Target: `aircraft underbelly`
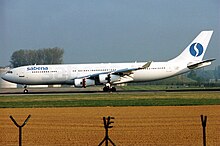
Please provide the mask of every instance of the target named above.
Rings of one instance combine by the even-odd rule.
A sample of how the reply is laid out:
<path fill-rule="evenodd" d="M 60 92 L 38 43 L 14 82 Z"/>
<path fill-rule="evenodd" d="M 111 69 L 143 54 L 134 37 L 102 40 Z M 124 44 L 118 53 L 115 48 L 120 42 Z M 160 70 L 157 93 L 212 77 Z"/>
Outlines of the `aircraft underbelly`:
<path fill-rule="evenodd" d="M 134 81 L 151 81 L 161 79 L 166 78 L 173 75 L 175 73 L 169 72 L 167 72 L 163 70 L 161 71 L 157 70 L 159 71 L 155 71 L 143 70 L 144 71 L 139 71 L 135 72 L 134 77 Z"/>

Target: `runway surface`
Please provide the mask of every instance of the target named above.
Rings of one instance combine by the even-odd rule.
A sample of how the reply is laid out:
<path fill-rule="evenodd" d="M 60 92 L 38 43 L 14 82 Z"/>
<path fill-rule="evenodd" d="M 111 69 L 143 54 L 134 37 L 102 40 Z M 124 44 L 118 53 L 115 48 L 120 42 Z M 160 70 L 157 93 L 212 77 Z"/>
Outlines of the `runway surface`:
<path fill-rule="evenodd" d="M 102 87 L 100 86 L 101 87 L 97 87 L 79 88 L 28 88 L 29 92 L 25 94 L 32 95 L 32 94 L 35 95 L 40 94 L 44 95 L 61 94 L 107 94 L 110 92 L 104 92 L 102 91 Z M 118 87 L 117 86 L 117 91 L 113 93 L 129 94 L 130 93 L 137 93 L 156 92 L 194 92 L 220 92 L 220 89 L 192 89 L 178 89 L 160 90 L 123 90 L 122 88 Z M 23 91 L 23 88 L 12 88 L 10 89 L 0 89 L 0 95 L 20 95 L 24 94 Z"/>

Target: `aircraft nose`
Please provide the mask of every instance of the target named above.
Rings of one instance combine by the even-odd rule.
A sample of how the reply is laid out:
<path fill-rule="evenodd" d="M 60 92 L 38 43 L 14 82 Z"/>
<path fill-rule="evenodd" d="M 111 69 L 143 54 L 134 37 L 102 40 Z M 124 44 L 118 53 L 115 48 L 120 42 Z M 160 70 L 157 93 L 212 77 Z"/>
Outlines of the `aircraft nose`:
<path fill-rule="evenodd" d="M 8 74 L 6 73 L 4 73 L 1 77 L 3 80 L 8 81 L 10 82 L 10 78 Z"/>
<path fill-rule="evenodd" d="M 5 80 L 7 79 L 6 73 L 5 72 L 2 76 L 1 74 L 1 78 Z"/>

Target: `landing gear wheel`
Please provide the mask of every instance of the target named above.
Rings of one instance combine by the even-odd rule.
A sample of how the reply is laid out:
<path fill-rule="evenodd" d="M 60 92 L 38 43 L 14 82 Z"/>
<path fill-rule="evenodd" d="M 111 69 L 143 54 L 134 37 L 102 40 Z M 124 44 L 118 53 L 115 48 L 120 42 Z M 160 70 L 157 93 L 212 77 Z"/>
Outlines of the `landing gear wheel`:
<path fill-rule="evenodd" d="M 110 91 L 115 92 L 116 92 L 116 88 L 114 87 L 113 86 L 110 90 Z"/>
<path fill-rule="evenodd" d="M 23 93 L 28 93 L 28 89 L 24 89 Z"/>
<path fill-rule="evenodd" d="M 103 89 L 104 92 L 108 92 L 109 91 L 109 87 L 107 86 L 106 85 Z"/>
<path fill-rule="evenodd" d="M 105 86 L 103 89 L 104 92 L 116 92 L 116 88 L 114 87 Z"/>

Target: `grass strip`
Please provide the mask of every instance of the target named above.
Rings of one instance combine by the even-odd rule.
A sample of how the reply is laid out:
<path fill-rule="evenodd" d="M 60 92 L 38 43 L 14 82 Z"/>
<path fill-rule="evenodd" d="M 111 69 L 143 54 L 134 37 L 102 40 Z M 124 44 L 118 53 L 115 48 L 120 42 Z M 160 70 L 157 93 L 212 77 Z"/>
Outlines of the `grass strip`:
<path fill-rule="evenodd" d="M 30 108 L 39 107 L 37 108 L 44 107 L 90 107 L 113 106 L 175 106 L 198 105 L 220 105 L 220 96 L 219 92 L 174 92 L 170 93 L 166 92 L 150 92 L 148 93 L 135 93 L 125 94 L 121 93 L 121 94 L 116 93 L 112 94 L 87 94 L 53 95 L 18 95 L 4 96 L 0 96 L 0 108 Z"/>
<path fill-rule="evenodd" d="M 74 100 L 76 99 L 70 100 L 47 100 L 41 101 L 43 100 L 35 101 L 16 101 L 0 102 L 0 108 L 31 108 L 52 107 L 93 107 L 114 106 L 179 106 L 200 105 L 220 105 L 220 99 L 216 99 L 196 98 L 198 99 L 192 98 L 149 98 L 145 99 L 117 99 L 119 100 L 111 99 L 100 99 L 96 100 L 90 99 L 80 99 Z"/>

